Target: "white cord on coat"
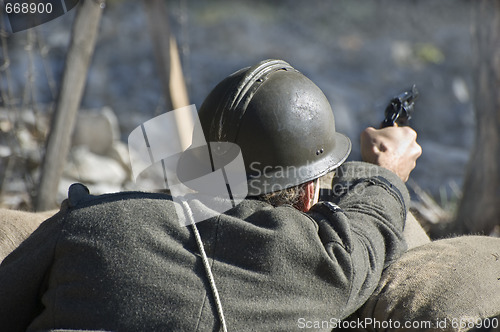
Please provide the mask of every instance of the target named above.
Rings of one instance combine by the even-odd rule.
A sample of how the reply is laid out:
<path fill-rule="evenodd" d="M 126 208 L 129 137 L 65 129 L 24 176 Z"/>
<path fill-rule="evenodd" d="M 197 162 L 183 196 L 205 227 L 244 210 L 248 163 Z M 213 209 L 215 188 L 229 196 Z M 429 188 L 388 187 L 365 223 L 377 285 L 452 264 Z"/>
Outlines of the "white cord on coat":
<path fill-rule="evenodd" d="M 207 274 L 212 292 L 215 299 L 216 306 L 218 314 L 221 324 L 221 329 L 223 332 L 227 332 L 227 327 L 220 299 L 208 258 L 206 254 L 202 240 L 199 232 L 194 220 L 191 208 L 190 207 L 187 202 L 183 200 L 182 204 L 189 218 L 190 223 L 194 232 L 197 244 L 201 254 L 204 267 Z"/>

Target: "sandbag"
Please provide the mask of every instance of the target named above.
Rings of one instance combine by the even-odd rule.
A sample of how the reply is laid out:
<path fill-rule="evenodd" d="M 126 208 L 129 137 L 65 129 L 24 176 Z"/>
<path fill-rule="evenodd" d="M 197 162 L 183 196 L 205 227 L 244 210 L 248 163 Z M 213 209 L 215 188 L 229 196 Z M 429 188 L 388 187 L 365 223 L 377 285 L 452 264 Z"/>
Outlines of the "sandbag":
<path fill-rule="evenodd" d="M 500 238 L 481 236 L 465 236 L 439 240 L 413 248 L 385 270 L 376 290 L 363 307 L 350 317 L 350 329 L 360 331 L 397 331 L 401 330 L 430 331 L 464 331 L 480 327 L 498 327 L 500 312 Z M 347 320 L 342 326 L 347 327 Z"/>
<path fill-rule="evenodd" d="M 23 241 L 45 220 L 57 213 L 58 210 L 49 211 L 37 213 L 5 209 L 0 209 L 0 262 Z"/>

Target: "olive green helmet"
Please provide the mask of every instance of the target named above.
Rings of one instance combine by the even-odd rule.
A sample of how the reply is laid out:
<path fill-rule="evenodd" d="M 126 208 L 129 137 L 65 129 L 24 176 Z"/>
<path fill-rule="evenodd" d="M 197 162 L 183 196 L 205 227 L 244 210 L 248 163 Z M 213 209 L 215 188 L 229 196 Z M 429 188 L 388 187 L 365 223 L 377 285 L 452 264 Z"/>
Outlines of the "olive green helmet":
<path fill-rule="evenodd" d="M 243 68 L 226 78 L 213 89 L 203 103 L 199 111 L 199 117 L 207 142 L 231 142 L 237 144 L 241 150 L 246 170 L 249 196 L 255 196 L 281 190 L 313 180 L 333 170 L 345 161 L 351 151 L 351 141 L 344 135 L 336 132 L 334 118 L 330 104 L 323 92 L 310 80 L 283 60 L 266 60 L 252 67 Z"/>

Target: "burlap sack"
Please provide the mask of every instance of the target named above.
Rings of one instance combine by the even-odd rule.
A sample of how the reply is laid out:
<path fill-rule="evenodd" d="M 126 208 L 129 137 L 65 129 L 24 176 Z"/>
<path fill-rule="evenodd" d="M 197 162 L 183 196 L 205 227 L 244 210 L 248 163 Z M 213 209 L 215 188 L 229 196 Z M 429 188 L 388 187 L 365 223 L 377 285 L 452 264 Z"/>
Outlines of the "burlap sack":
<path fill-rule="evenodd" d="M 465 331 L 473 328 L 498 326 L 500 311 L 500 238 L 480 236 L 460 237 L 440 240 L 419 246 L 408 251 L 398 260 L 384 271 L 382 278 L 376 291 L 360 310 L 351 317 L 351 330 L 366 331 L 397 331 L 401 330 L 454 331 Z"/>
<path fill-rule="evenodd" d="M 408 247 L 408 250 L 425 244 L 431 242 L 429 237 L 418 221 L 417 221 L 412 213 L 408 213 L 403 234 Z"/>
<path fill-rule="evenodd" d="M 45 220 L 57 213 L 57 210 L 48 211 L 39 213 L 34 213 L 5 209 L 0 209 L 0 262 L 23 241 Z"/>

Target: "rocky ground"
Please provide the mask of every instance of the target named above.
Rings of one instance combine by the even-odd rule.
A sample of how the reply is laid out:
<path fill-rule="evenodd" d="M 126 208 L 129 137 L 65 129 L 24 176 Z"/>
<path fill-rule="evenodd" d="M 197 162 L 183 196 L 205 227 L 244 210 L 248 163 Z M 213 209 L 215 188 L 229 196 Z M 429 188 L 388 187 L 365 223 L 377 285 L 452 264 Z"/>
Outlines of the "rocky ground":
<path fill-rule="evenodd" d="M 307 75 L 323 89 L 333 106 L 339 131 L 351 137 L 354 147 L 351 159 L 359 158 L 358 137 L 363 127 L 380 123 L 386 103 L 392 96 L 416 83 L 421 93 L 412 124 L 419 134 L 419 141 L 424 151 L 411 180 L 442 205 L 452 206 L 460 192 L 465 167 L 474 136 L 474 118 L 472 104 L 472 54 L 470 2 L 464 0 L 420 1 L 375 0 L 341 1 L 215 1 L 173 0 L 168 2 L 171 26 L 178 40 L 191 101 L 199 107 L 204 97 L 217 82 L 235 70 L 267 58 L 283 58 Z M 109 1 L 104 13 L 79 120 L 82 142 L 75 142 L 61 186 L 60 198 L 64 196 L 69 182 L 82 181 L 90 184 L 95 192 L 106 192 L 126 189 L 131 186 L 125 143 L 129 133 L 143 122 L 165 111 L 144 10 L 139 1 Z M 30 194 L 35 193 L 44 141 L 48 126 L 48 114 L 55 99 L 58 81 L 62 72 L 74 12 L 34 29 L 31 33 L 20 32 L 5 39 L 0 60 L 10 59 L 9 65 L 1 68 L 0 84 L 4 106 L 0 110 L 0 181 L 2 193 L 0 205 L 13 208 L 31 208 Z M 93 133 L 103 133 L 108 125 L 112 128 L 111 140 Z M 422 195 L 413 195 L 416 201 L 422 201 Z"/>

